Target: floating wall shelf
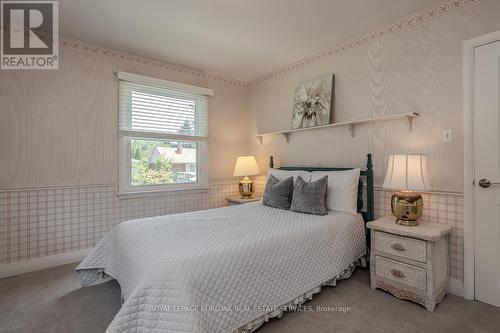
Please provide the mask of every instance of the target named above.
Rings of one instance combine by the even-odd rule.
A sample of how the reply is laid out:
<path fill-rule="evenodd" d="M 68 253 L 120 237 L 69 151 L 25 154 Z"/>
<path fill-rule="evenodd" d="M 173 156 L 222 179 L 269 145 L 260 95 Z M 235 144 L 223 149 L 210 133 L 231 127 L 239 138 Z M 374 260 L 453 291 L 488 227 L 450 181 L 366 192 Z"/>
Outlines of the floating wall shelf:
<path fill-rule="evenodd" d="M 408 123 L 409 131 L 412 132 L 412 120 L 420 115 L 414 112 L 412 113 L 407 113 L 378 117 L 371 118 L 359 120 L 349 121 L 330 124 L 312 127 L 303 128 L 272 132 L 264 133 L 257 134 L 256 136 L 261 145 L 263 136 L 280 134 L 284 136 L 288 144 L 289 138 L 292 133 L 315 130 L 319 129 L 339 127 L 348 126 L 350 130 L 352 138 L 355 136 L 355 127 L 359 125 L 371 123 L 389 121 L 401 119 L 406 119 Z"/>

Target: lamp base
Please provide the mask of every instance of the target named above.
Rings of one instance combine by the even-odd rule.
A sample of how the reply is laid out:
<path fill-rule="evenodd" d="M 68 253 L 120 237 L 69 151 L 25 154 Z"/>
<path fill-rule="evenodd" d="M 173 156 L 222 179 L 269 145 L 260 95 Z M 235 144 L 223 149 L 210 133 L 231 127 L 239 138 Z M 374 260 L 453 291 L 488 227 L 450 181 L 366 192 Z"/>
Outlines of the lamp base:
<path fill-rule="evenodd" d="M 408 220 L 409 221 L 398 219 L 396 219 L 396 224 L 402 225 L 405 226 L 418 226 L 419 224 L 420 223 L 416 220 L 412 221 Z"/>
<path fill-rule="evenodd" d="M 239 192 L 242 199 L 250 199 L 252 196 L 254 192 L 253 181 L 248 178 L 249 177 L 244 177 L 239 183 Z"/>
<path fill-rule="evenodd" d="M 391 208 L 393 215 L 397 218 L 396 223 L 401 225 L 410 226 L 414 226 L 418 225 L 418 218 L 422 216 L 423 210 L 423 201 L 422 197 L 419 193 L 411 191 L 399 191 L 401 192 L 394 193 L 391 199 Z"/>

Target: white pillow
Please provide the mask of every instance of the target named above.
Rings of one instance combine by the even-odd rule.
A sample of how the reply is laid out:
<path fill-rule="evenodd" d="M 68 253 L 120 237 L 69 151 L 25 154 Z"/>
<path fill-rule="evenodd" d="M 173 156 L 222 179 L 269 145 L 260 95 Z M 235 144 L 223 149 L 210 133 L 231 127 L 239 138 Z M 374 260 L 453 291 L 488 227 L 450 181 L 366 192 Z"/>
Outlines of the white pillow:
<path fill-rule="evenodd" d="M 356 214 L 357 212 L 357 201 L 358 185 L 360 174 L 360 168 L 343 171 L 313 171 L 311 177 L 311 182 L 315 181 L 325 176 L 328 176 L 328 182 L 326 204 L 327 210 L 346 212 Z"/>
<path fill-rule="evenodd" d="M 293 177 L 294 185 L 298 176 L 299 176 L 306 182 L 310 182 L 311 178 L 311 172 L 307 171 L 300 170 L 296 171 L 290 171 L 286 170 L 274 169 L 270 168 L 268 172 L 267 180 L 271 174 L 281 181 L 287 178 L 292 177 Z"/>

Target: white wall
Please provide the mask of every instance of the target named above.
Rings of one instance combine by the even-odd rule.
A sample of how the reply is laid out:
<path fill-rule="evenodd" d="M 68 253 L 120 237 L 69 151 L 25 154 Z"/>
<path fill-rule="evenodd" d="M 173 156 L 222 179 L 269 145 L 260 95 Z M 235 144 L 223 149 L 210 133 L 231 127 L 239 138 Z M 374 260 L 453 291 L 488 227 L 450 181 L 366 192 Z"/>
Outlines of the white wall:
<path fill-rule="evenodd" d="M 461 294 L 464 274 L 463 247 L 464 237 L 463 194 L 463 148 L 462 77 L 462 46 L 464 40 L 500 29 L 500 0 L 478 0 L 472 1 L 458 1 L 459 9 L 453 1 L 444 2 L 435 12 L 424 11 L 400 20 L 379 30 L 345 43 L 335 49 L 282 68 L 252 83 L 249 88 L 249 111 L 248 120 L 250 135 L 290 128 L 294 89 L 297 83 L 330 73 L 335 73 L 335 122 L 417 111 L 421 116 L 415 120 L 413 132 L 409 133 L 405 120 L 356 127 L 356 136 L 352 139 L 348 128 L 328 128 L 292 134 L 289 143 L 280 135 L 264 136 L 262 147 L 254 137 L 250 139 L 251 152 L 257 156 L 261 170 L 266 170 L 268 156 L 273 154 L 278 165 L 349 166 L 364 166 L 366 152 L 374 153 L 375 184 L 380 186 L 384 179 L 388 154 L 410 152 L 427 153 L 433 190 L 458 193 L 424 193 L 424 218 L 429 221 L 451 225 L 452 231 L 449 246 L 451 285 L 455 294 Z M 375 193 L 375 217 L 390 214 L 390 192 L 378 188 Z M 442 128 L 453 128 L 454 143 L 441 142 Z"/>
<path fill-rule="evenodd" d="M 417 112 L 422 115 L 414 121 L 414 131 L 409 133 L 407 124 L 403 121 L 390 122 L 361 126 L 356 129 L 356 138 L 351 138 L 348 128 L 323 129 L 298 133 L 291 136 L 289 145 L 281 136 L 265 136 L 263 147 L 255 140 L 251 140 L 252 152 L 258 155 L 260 166 L 265 169 L 268 155 L 275 155 L 280 163 L 292 165 L 309 165 L 364 166 L 366 153 L 371 151 L 374 155 L 376 185 L 382 185 L 388 154 L 394 153 L 417 152 L 427 154 L 432 185 L 435 190 L 463 192 L 463 135 L 462 112 L 462 42 L 466 39 L 500 29 L 500 0 L 481 0 L 466 6 L 421 23 L 414 16 L 414 26 L 401 29 L 393 25 L 393 32 L 385 33 L 383 37 L 373 39 L 359 46 L 354 46 L 323 57 L 309 59 L 293 67 L 289 67 L 270 77 L 251 86 L 249 90 L 249 126 L 252 134 L 290 128 L 294 87 L 297 83 L 329 73 L 335 73 L 335 121 L 353 120 L 399 113 Z M 442 128 L 453 128 L 454 140 L 452 144 L 441 142 Z"/>
<path fill-rule="evenodd" d="M 248 148 L 248 135 L 245 121 L 247 112 L 247 89 L 240 82 L 193 70 L 140 57 L 132 56 L 63 38 L 60 46 L 58 70 L 0 71 L 0 276 L 23 271 L 16 268 L 42 267 L 29 261 L 44 257 L 75 258 L 74 254 L 91 247 L 118 223 L 131 219 L 219 207 L 225 205 L 225 197 L 238 194 L 237 180 L 231 177 L 237 155 L 245 154 Z M 214 89 L 214 97 L 209 101 L 209 191 L 201 193 L 184 193 L 146 198 L 120 199 L 116 197 L 118 178 L 118 125 L 117 104 L 118 84 L 114 75 L 115 71 L 123 71 L 201 86 Z M 60 262 L 44 259 L 39 262 Z"/>
<path fill-rule="evenodd" d="M 208 78 L 203 73 L 184 69 L 172 70 L 159 66 L 145 58 L 122 59 L 120 54 L 111 55 L 112 51 L 99 48 L 97 52 L 90 51 L 94 47 L 78 42 L 75 48 L 72 42 L 60 47 L 59 70 L 0 70 L 0 189 L 30 188 L 75 185 L 116 184 L 118 167 L 117 94 L 118 84 L 114 72 L 123 71 L 206 87 L 214 89 L 214 96 L 210 99 L 209 122 L 209 178 L 231 177 L 236 157 L 247 150 L 247 139 L 245 119 L 247 104 L 245 87 L 237 81 L 214 77 Z"/>
<path fill-rule="evenodd" d="M 462 40 L 500 29 L 500 0 L 475 0 L 472 4 L 403 29 L 398 29 L 372 41 L 288 67 L 247 88 L 239 82 L 138 57 L 131 57 L 78 42 L 63 42 L 60 51 L 60 69 L 56 71 L 0 71 L 0 265 L 82 250 L 92 246 L 117 223 L 128 219 L 217 207 L 225 203 L 225 196 L 237 194 L 237 180 L 231 178 L 236 156 L 250 152 L 256 154 L 263 172 L 267 170 L 267 157 L 272 154 L 280 164 L 345 166 L 364 165 L 366 152 L 374 152 L 376 183 L 382 184 L 387 154 L 410 151 L 428 153 L 431 180 L 436 190 L 463 192 L 462 71 Z M 209 118 L 210 192 L 206 193 L 133 199 L 117 199 L 117 82 L 112 73 L 119 70 L 212 88 L 216 94 L 211 101 Z M 385 123 L 360 127 L 355 138 L 351 138 L 347 128 L 318 130 L 293 135 L 288 145 L 281 136 L 265 137 L 263 147 L 252 137 L 255 133 L 290 128 L 293 91 L 298 82 L 325 74 L 336 73 L 335 120 L 339 121 L 404 112 L 419 112 L 423 115 L 415 121 L 413 133 L 409 134 L 404 122 Z M 436 194 L 426 196 L 426 219 L 454 226 L 450 247 L 452 278 L 461 282 L 463 275 L 463 199 L 461 195 Z M 377 190 L 375 199 L 378 216 L 388 214 L 389 193 Z M 451 145 L 440 142 L 441 128 L 454 128 L 455 141 Z"/>

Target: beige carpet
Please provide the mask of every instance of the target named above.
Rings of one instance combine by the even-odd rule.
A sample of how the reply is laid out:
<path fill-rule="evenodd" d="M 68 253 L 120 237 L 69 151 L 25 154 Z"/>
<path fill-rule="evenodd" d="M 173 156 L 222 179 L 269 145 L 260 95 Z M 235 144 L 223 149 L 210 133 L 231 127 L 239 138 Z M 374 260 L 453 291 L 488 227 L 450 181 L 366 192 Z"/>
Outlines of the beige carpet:
<path fill-rule="evenodd" d="M 280 320 L 272 320 L 257 331 L 258 333 L 333 332 L 500 332 L 500 309 L 475 301 L 466 301 L 461 298 L 451 295 L 446 296 L 444 302 L 438 305 L 434 313 L 429 313 L 422 307 L 406 301 L 399 300 L 382 291 L 369 289 L 369 271 L 357 270 L 351 279 L 342 281 L 334 288 L 326 288 L 311 301 L 304 305 L 315 311 L 317 306 L 346 307 L 350 310 L 346 312 L 319 311 L 286 313 Z M 120 286 L 114 281 L 92 287 L 80 288 L 78 280 L 73 270 L 76 265 L 72 264 L 0 280 L 0 332 L 14 333 L 19 332 L 72 332 L 103 332 L 120 307 Z"/>

